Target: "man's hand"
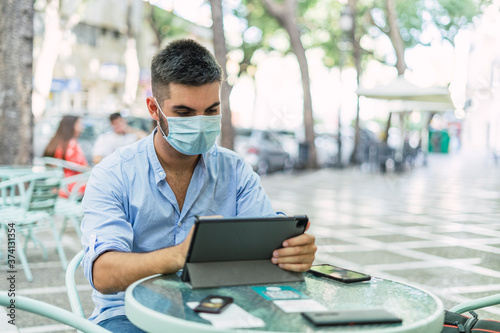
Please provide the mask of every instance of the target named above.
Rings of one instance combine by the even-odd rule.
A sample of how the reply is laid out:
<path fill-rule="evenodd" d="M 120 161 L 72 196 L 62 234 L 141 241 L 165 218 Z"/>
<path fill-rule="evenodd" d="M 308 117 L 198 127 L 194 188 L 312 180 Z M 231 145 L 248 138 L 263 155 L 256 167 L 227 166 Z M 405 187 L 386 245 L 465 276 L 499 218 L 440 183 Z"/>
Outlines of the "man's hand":
<path fill-rule="evenodd" d="M 315 236 L 305 233 L 289 239 L 283 242 L 283 248 L 274 251 L 273 253 L 272 262 L 279 265 L 279 267 L 289 271 L 304 272 L 310 269 L 314 260 L 317 249 L 315 242 Z M 309 227 L 309 222 L 306 229 L 306 231 Z"/>

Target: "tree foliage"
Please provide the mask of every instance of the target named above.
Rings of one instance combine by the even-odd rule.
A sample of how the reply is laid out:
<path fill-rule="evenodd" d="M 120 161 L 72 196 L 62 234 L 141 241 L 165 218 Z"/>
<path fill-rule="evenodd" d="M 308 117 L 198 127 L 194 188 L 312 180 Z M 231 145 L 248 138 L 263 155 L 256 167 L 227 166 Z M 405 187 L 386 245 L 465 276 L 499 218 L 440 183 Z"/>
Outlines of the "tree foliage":
<path fill-rule="evenodd" d="M 395 11 L 397 18 L 396 23 L 398 27 L 391 27 L 388 14 L 387 6 L 388 0 L 358 0 L 358 8 L 360 15 L 356 18 L 359 28 L 357 34 L 374 38 L 384 35 L 390 38 L 392 43 L 395 48 L 397 47 L 395 40 L 390 35 L 392 29 L 397 28 L 403 43 L 403 49 L 412 47 L 418 44 L 429 45 L 432 41 L 424 32 L 432 30 L 437 30 L 442 38 L 454 45 L 454 38 L 460 29 L 468 25 L 480 12 L 482 0 L 394 0 Z M 373 50 L 366 50 L 368 55 L 373 55 Z M 377 60 L 385 61 L 382 58 Z"/>

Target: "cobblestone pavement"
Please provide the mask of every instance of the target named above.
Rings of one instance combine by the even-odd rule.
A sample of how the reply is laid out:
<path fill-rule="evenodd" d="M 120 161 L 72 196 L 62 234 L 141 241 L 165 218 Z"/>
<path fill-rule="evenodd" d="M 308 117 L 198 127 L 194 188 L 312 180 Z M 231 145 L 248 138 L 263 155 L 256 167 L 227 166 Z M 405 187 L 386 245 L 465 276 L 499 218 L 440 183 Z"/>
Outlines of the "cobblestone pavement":
<path fill-rule="evenodd" d="M 287 174 L 274 174 L 263 178 L 262 183 L 273 203 L 275 210 L 292 214 L 307 214 L 312 222 L 309 232 L 316 236 L 318 247 L 316 263 L 328 263 L 415 285 L 432 292 L 441 298 L 447 308 L 468 300 L 500 292 L 500 207 L 500 167 L 486 154 L 462 153 L 458 155 L 429 155 L 428 164 L 401 174 L 388 174 L 361 172 L 358 168 L 328 169 Z M 64 274 L 53 246 L 49 243 L 49 260 L 43 262 L 40 249 L 28 249 L 28 258 L 34 277 L 32 284 L 26 281 L 21 269 L 17 276 L 16 287 L 19 295 L 26 295 L 68 309 L 69 305 L 65 291 Z M 17 315 L 17 326 L 21 332 L 75 332 L 52 321 L 19 311 Z M 77 275 L 77 282 L 86 314 L 90 316 L 93 306 L 90 297 L 90 288 L 81 271 Z M 81 249 L 75 232 L 69 228 L 63 239 L 68 259 Z M 500 320 L 500 307 L 493 307 L 479 313 L 486 318 Z M 6 267 L 2 261 L 1 271 L 6 272 Z M 40 236 L 50 240 L 50 234 Z"/>

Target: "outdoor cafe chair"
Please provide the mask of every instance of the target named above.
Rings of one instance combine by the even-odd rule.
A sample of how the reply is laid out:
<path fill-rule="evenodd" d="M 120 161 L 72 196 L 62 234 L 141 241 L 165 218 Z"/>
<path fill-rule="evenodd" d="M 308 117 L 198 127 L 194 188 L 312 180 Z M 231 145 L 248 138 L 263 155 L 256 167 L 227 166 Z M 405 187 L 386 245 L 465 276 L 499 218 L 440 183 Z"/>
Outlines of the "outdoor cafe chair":
<path fill-rule="evenodd" d="M 6 292 L 2 291 L 0 294 L 0 305 L 5 306 L 7 311 L 7 316 L 10 314 L 9 307 L 11 304 L 11 300 L 15 300 L 15 309 L 30 312 L 56 321 L 74 328 L 85 333 L 110 333 L 110 331 L 70 312 L 66 310 L 48 303 L 30 298 L 31 297 L 19 296 L 17 294 L 15 298 L 9 298 Z"/>
<path fill-rule="evenodd" d="M 8 192 L 10 198 L 10 194 L 15 193 L 21 196 L 21 202 L 18 206 L 0 198 L 0 228 L 7 232 L 7 241 L 16 243 L 14 245 L 28 281 L 32 281 L 33 277 L 27 261 L 26 254 L 27 245 L 30 240 L 36 245 L 42 247 L 44 260 L 47 258 L 47 254 L 46 249 L 42 242 L 35 236 L 35 231 L 48 226 L 52 230 L 55 243 L 63 268 L 67 267 L 67 262 L 64 250 L 59 239 L 59 235 L 54 222 L 54 210 L 59 191 L 62 175 L 61 171 L 47 171 L 49 172 L 34 173 L 0 182 L 0 192 Z M 24 239 L 24 246 L 21 245 L 21 235 Z M 15 240 L 13 240 L 11 234 L 15 234 Z"/>
<path fill-rule="evenodd" d="M 473 310 L 479 310 L 488 307 L 498 305 L 500 304 L 500 294 L 483 297 L 478 299 L 465 302 L 457 305 L 445 312 L 443 329 L 441 333 L 448 333 L 471 332 L 477 331 L 478 332 L 483 332 L 500 333 L 500 322 L 496 320 L 481 317 Z M 462 315 L 466 312 L 470 312 L 470 316 Z"/>
<path fill-rule="evenodd" d="M 42 157 L 42 160 L 45 166 L 51 167 L 55 167 L 61 169 L 68 169 L 73 171 L 82 172 L 86 172 L 91 170 L 91 167 L 79 164 L 61 159 L 50 157 Z"/>
<path fill-rule="evenodd" d="M 81 302 L 76 285 L 75 278 L 76 271 L 80 264 L 83 258 L 84 254 L 84 250 L 80 250 L 70 262 L 66 270 L 65 281 L 67 293 L 72 311 L 76 315 L 80 317 L 85 318 L 85 316 Z"/>
<path fill-rule="evenodd" d="M 60 239 L 64 233 L 68 220 L 72 223 L 78 238 L 81 238 L 81 233 L 80 224 L 83 217 L 83 208 L 81 202 L 83 195 L 83 191 L 80 190 L 85 187 L 90 176 L 90 170 L 76 175 L 64 178 L 61 182 L 61 189 L 66 193 L 65 197 L 59 196 L 56 202 L 55 211 L 55 215 L 63 217 L 63 224 L 59 235 Z M 68 184 L 74 184 L 70 192 L 68 189 Z"/>

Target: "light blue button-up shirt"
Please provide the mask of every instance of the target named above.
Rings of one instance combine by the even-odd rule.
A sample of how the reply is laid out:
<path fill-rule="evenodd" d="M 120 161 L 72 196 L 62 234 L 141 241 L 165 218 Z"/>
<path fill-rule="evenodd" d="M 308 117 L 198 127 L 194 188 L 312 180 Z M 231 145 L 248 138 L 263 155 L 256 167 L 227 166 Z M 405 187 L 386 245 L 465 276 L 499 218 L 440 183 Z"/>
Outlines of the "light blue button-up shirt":
<path fill-rule="evenodd" d="M 151 135 L 131 145 L 121 148 L 94 167 L 86 188 L 83 204 L 85 214 L 82 224 L 82 243 L 86 253 L 82 262 L 85 275 L 93 287 L 92 266 L 95 259 L 101 254 L 107 251 L 115 251 L 143 253 L 177 245 L 185 239 L 195 221 L 194 216 L 222 215 L 226 217 L 248 217 L 275 216 L 271 203 L 260 184 L 260 179 L 239 155 L 229 150 L 215 145 L 207 152 L 203 154 L 195 168 L 181 212 L 177 203 L 175 195 L 165 179 L 166 175 L 157 157 L 153 143 L 154 131 Z M 124 292 L 112 294 L 101 294 L 94 288 L 92 296 L 96 307 L 90 319 L 96 323 L 111 317 L 124 314 Z"/>

